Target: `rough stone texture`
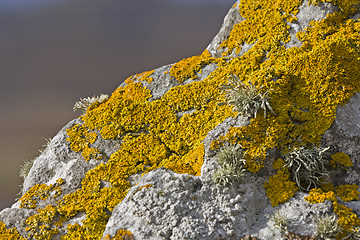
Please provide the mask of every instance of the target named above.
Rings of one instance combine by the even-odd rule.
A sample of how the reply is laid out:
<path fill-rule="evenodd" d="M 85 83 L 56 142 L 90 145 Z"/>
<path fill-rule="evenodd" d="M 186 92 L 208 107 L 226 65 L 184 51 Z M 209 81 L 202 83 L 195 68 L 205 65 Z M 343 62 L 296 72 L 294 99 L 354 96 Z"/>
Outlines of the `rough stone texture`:
<path fill-rule="evenodd" d="M 339 151 L 343 152 L 349 155 L 353 162 L 354 166 L 347 174 L 346 179 L 343 178 L 344 173 L 343 171 L 337 172 L 341 177 L 338 178 L 341 183 L 352 184 L 360 185 L 360 94 L 356 93 L 350 100 L 347 104 L 338 107 L 335 121 L 331 127 L 325 133 L 323 137 L 322 144 L 327 146 L 331 146 L 335 147 Z"/>
<path fill-rule="evenodd" d="M 224 22 L 219 32 L 208 46 L 207 49 L 211 54 L 212 56 L 216 57 L 220 57 L 221 55 L 224 51 L 219 49 L 221 43 L 228 38 L 229 35 L 234 26 L 235 25 L 243 21 L 244 19 L 240 14 L 238 6 L 230 9 L 224 20 Z"/>
<path fill-rule="evenodd" d="M 286 203 L 282 204 L 275 208 L 270 207 L 264 210 L 264 213 L 268 212 L 279 211 L 281 215 L 285 216 L 288 221 L 287 227 L 289 232 L 292 232 L 303 235 L 313 235 L 316 231 L 317 221 L 319 216 L 323 216 L 327 214 L 331 214 L 331 209 L 332 205 L 330 201 L 326 201 L 320 204 L 310 204 L 303 199 L 307 194 L 302 193 L 298 193 Z M 260 230 L 257 236 L 261 239 L 281 239 L 282 237 L 279 231 L 272 220 L 272 216 L 270 216 L 269 220 L 266 227 Z"/>
<path fill-rule="evenodd" d="M 59 132 L 49 143 L 40 156 L 36 158 L 32 167 L 28 175 L 24 181 L 22 192 L 23 194 L 36 184 L 45 184 L 49 185 L 55 183 L 57 179 L 62 178 L 66 181 L 63 187 L 62 196 L 66 195 L 78 189 L 81 185 L 81 181 L 84 177 L 86 172 L 98 165 L 106 160 L 96 160 L 84 161 L 84 160 L 80 153 L 76 153 L 70 149 L 70 143 L 66 140 L 68 137 L 65 130 L 81 122 L 81 119 L 75 119 L 62 128 Z M 120 144 L 119 142 L 112 140 L 105 140 L 98 138 L 93 144 L 93 146 L 101 150 L 105 154 L 107 158 L 119 148 Z M 46 206 L 51 202 L 45 201 L 41 205 Z M 12 207 L 19 207 L 18 202 Z"/>
<path fill-rule="evenodd" d="M 210 149 L 211 142 L 213 142 L 216 138 L 217 140 L 219 136 L 224 135 L 227 133 L 230 126 L 236 127 L 240 127 L 248 125 L 250 122 L 248 118 L 239 116 L 241 117 L 235 118 L 228 118 L 213 129 L 209 132 L 204 140 L 204 145 L 205 153 L 204 162 L 201 169 L 201 174 L 203 181 L 212 181 L 212 176 L 215 171 L 217 168 L 217 162 L 214 157 L 215 156 L 215 152 Z"/>
<path fill-rule="evenodd" d="M 25 229 L 26 225 L 25 222 L 27 218 L 35 214 L 36 210 L 25 209 L 11 208 L 7 208 L 0 212 L 0 219 L 5 223 L 8 228 L 12 228 L 16 227 L 20 235 L 25 236 L 27 236 Z"/>
<path fill-rule="evenodd" d="M 303 235 L 315 233 L 317 217 L 331 212 L 331 203 L 327 201 L 323 203 L 310 205 L 303 198 L 308 194 L 298 193 L 287 202 L 276 207 L 272 207 L 263 187 L 264 183 L 275 171 L 268 165 L 255 174 L 247 173 L 243 181 L 228 187 L 220 187 L 212 183 L 212 176 L 217 167 L 214 151 L 210 150 L 210 142 L 227 133 L 229 127 L 240 127 L 250 124 L 249 119 L 244 117 L 233 118 L 229 117 L 209 132 L 204 140 L 205 156 L 200 176 L 181 175 L 164 168 L 158 169 L 144 175 L 138 174 L 129 177 L 132 186 L 126 197 L 113 211 L 103 236 L 115 234 L 118 229 L 126 229 L 131 231 L 137 239 L 159 240 L 164 239 L 191 239 L 196 240 L 239 239 L 249 235 L 263 239 L 270 240 L 283 238 L 270 219 L 276 210 L 287 216 L 289 231 Z M 51 141 L 45 150 L 35 161 L 23 186 L 23 194 L 36 184 L 54 184 L 58 178 L 63 178 L 65 182 L 61 197 L 79 189 L 86 172 L 98 165 L 107 161 L 111 154 L 120 148 L 121 141 L 101 139 L 100 134 L 91 147 L 97 148 L 106 155 L 104 159 L 84 161 L 80 153 L 76 153 L 70 149 L 70 145 L 67 141 L 66 129 L 82 121 L 76 118 L 65 126 Z M 338 107 L 336 120 L 323 136 L 322 145 L 335 147 L 337 151 L 348 153 L 354 163 L 354 167 L 348 171 L 338 170 L 331 176 L 339 184 L 360 184 L 360 94 L 356 93 L 347 104 Z M 339 10 L 332 3 L 321 3 L 317 6 L 308 6 L 308 1 L 304 1 L 297 16 L 298 20 L 290 25 L 291 42 L 285 44 L 285 48 L 298 47 L 302 44 L 294 35 L 309 26 L 310 21 L 324 18 L 327 14 Z M 152 83 L 142 82 L 152 93 L 151 101 L 158 99 L 173 87 L 181 84 L 168 73 L 173 65 L 167 65 L 154 70 Z M 244 20 L 236 6 L 230 9 L 219 32 L 207 48 L 212 56 L 219 57 L 227 49 L 219 49 L 220 44 L 228 37 L 234 25 Z M 0 214 L 0 219 L 9 227 L 16 227 L 22 236 L 26 236 L 24 223 L 27 217 L 35 214 L 36 210 L 19 209 L 19 203 L 15 203 L 12 207 L 4 210 Z M 197 73 L 197 80 L 187 79 L 184 84 L 203 80 L 217 68 L 216 64 L 210 64 Z M 360 200 L 343 204 L 353 209 L 355 213 L 360 214 Z M 63 225 L 79 223 L 87 217 L 83 214 L 79 214 Z M 245 43 L 237 57 L 245 54 L 253 45 Z M 40 208 L 56 202 L 52 197 L 39 203 Z M 276 153 L 269 151 L 267 165 L 276 159 Z M 52 238 L 57 240 L 65 232 L 65 228 L 59 228 L 60 233 Z M 352 18 L 357 19 L 360 14 L 355 14 Z M 189 112 L 179 113 L 179 118 L 184 114 Z"/>
<path fill-rule="evenodd" d="M 224 188 L 204 183 L 200 177 L 178 174 L 166 169 L 157 169 L 143 176 L 138 185 L 132 188 L 125 199 L 114 210 L 106 228 L 104 235 L 114 235 L 118 228 L 128 229 L 133 232 L 136 239 L 215 239 L 237 239 L 244 234 L 254 234 L 261 226 L 260 222 L 265 223 L 263 212 L 268 203 L 261 179 L 257 179 L 253 176 L 248 176 L 245 183 L 235 185 L 230 188 Z M 150 183 L 150 187 L 143 187 Z"/>

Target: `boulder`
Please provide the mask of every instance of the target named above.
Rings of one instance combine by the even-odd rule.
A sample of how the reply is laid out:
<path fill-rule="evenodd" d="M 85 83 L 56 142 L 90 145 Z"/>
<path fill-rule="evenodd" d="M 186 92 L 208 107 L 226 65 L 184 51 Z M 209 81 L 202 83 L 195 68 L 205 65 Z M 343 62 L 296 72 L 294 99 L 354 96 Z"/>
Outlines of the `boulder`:
<path fill-rule="evenodd" d="M 360 1 L 332 0 L 257 1 L 239 0 L 230 9 L 219 32 L 203 53 L 157 69 L 132 76 L 119 86 L 110 97 L 105 96 L 83 99 L 75 106 L 84 110 L 82 115 L 68 124 L 49 142 L 47 147 L 34 162 L 23 184 L 22 197 L 11 207 L 0 212 L 0 236 L 30 239 L 204 239 L 339 239 L 360 237 L 360 203 L 359 199 L 360 151 Z"/>

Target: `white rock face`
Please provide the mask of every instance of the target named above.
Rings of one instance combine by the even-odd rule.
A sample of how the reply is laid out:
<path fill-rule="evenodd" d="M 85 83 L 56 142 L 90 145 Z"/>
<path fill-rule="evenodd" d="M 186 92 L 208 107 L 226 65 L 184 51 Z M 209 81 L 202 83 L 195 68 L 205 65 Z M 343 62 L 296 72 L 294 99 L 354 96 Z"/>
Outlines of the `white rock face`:
<path fill-rule="evenodd" d="M 112 212 L 103 235 L 115 236 L 117 229 L 126 229 L 132 232 L 136 240 L 178 240 L 182 239 L 201 240 L 237 240 L 249 235 L 266 240 L 283 239 L 271 218 L 276 210 L 286 217 L 288 230 L 300 235 L 315 235 L 318 217 L 332 213 L 332 204 L 328 201 L 318 204 L 310 204 L 304 200 L 306 193 L 298 193 L 287 202 L 276 207 L 272 207 L 263 187 L 265 182 L 276 171 L 268 164 L 279 157 L 275 151 L 269 151 L 267 157 L 269 163 L 256 174 L 247 173 L 242 181 L 227 187 L 222 187 L 213 183 L 212 176 L 218 166 L 214 151 L 210 149 L 211 142 L 228 132 L 230 127 L 241 127 L 250 124 L 250 119 L 243 117 L 233 118 L 229 117 L 209 132 L 203 142 L 205 149 L 204 163 L 201 170 L 201 176 L 193 176 L 185 174 L 178 174 L 164 168 L 154 170 L 141 177 L 141 173 L 128 178 L 132 185 L 126 197 Z M 120 148 L 121 140 L 103 140 L 98 133 L 98 139 L 90 146 L 99 149 L 106 156 L 101 160 L 84 161 L 82 155 L 71 150 L 66 130 L 76 124 L 82 123 L 80 119 L 75 119 L 65 126 L 51 141 L 46 149 L 35 161 L 23 186 L 23 194 L 36 184 L 54 184 L 59 177 L 65 180 L 60 198 L 79 189 L 86 172 L 102 163 L 106 163 L 112 154 Z M 336 170 L 331 177 L 336 184 L 360 184 L 360 94 L 356 93 L 347 104 L 338 107 L 336 120 L 323 136 L 322 145 L 331 146 L 337 150 L 348 154 L 354 162 L 354 167 L 348 170 Z M 308 27 L 311 21 L 323 19 L 327 14 L 340 10 L 331 3 L 321 3 L 316 6 L 308 6 L 308 1 L 304 1 L 297 16 L 298 20 L 289 24 L 290 42 L 284 44 L 286 48 L 299 47 L 302 43 L 296 38 L 296 34 Z M 152 83 L 142 82 L 151 92 L 150 102 L 160 98 L 173 87 L 178 86 L 179 82 L 169 74 L 172 64 L 154 70 Z M 224 50 L 219 48 L 220 44 L 228 37 L 234 25 L 245 20 L 240 14 L 238 4 L 231 8 L 219 32 L 207 48 L 213 57 L 220 57 Z M 36 210 L 20 209 L 18 201 L 13 206 L 0 212 L 0 219 L 9 227 L 16 227 L 22 236 L 26 237 L 25 222 L 28 217 L 36 214 Z M 217 64 L 209 64 L 199 72 L 196 80 L 188 79 L 184 84 L 205 79 L 217 68 Z M 87 215 L 80 213 L 63 225 L 78 223 L 80 226 Z M 343 204 L 353 209 L 356 214 L 360 215 L 360 200 Z M 55 198 L 39 201 L 38 209 L 57 202 Z M 253 45 L 245 43 L 238 56 L 245 54 Z M 59 227 L 60 233 L 52 238 L 57 239 L 67 231 L 65 227 Z M 351 18 L 356 19 L 360 16 L 358 12 Z"/>
<path fill-rule="evenodd" d="M 114 210 L 103 235 L 115 235 L 117 228 L 127 229 L 134 233 L 135 239 L 169 239 L 173 240 L 184 239 L 236 239 L 245 234 L 254 234 L 261 226 L 260 222 L 265 223 L 264 209 L 269 205 L 261 180 L 249 175 L 244 183 L 240 183 L 229 188 L 225 188 L 203 182 L 201 177 L 196 177 L 185 174 L 177 174 L 169 170 L 161 168 L 144 175 L 136 186 L 132 187 L 127 196 Z"/>

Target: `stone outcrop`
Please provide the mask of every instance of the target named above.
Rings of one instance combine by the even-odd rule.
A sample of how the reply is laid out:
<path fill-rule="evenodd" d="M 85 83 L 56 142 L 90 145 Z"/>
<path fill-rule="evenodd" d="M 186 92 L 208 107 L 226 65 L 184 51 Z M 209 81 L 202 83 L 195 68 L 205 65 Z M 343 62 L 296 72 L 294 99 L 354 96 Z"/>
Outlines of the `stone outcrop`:
<path fill-rule="evenodd" d="M 295 1 L 249 1 L 236 1 L 229 12 L 218 34 L 202 54 L 128 78 L 109 98 L 86 105 L 84 114 L 66 125 L 49 143 L 40 156 L 36 158 L 23 184 L 22 197 L 13 206 L 0 212 L 0 236 L 30 239 L 204 239 L 337 239 L 360 237 L 360 203 L 359 199 L 360 173 L 360 31 L 360 1 L 333 0 Z M 245 163 L 241 178 L 228 173 L 229 184 L 219 184 L 213 179 L 221 167 L 218 154 L 228 145 L 240 145 Z M 263 103 L 253 116 L 232 110 L 240 103 L 228 100 L 232 88 L 229 82 L 236 75 L 243 85 L 235 87 L 254 91 Z M 307 149 L 314 152 L 310 157 L 314 160 L 306 163 L 306 157 L 295 159 L 290 153 L 298 149 Z M 326 171 L 326 177 L 319 179 L 319 171 Z M 273 109 L 265 114 L 267 103 Z"/>

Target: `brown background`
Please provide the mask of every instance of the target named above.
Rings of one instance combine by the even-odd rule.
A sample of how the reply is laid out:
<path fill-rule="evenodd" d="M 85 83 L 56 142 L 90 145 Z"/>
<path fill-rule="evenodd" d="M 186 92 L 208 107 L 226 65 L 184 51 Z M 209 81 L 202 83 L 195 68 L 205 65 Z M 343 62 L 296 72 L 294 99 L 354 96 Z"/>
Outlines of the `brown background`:
<path fill-rule="evenodd" d="M 223 19 L 235 0 L 83 0 L 50 0 L 2 0 L 0 4 L 0 161 L 0 210 L 14 203 L 22 180 L 19 176 L 19 170 L 24 161 L 32 159 L 39 155 L 38 151 L 46 142 L 44 138 L 51 138 L 68 122 L 79 115 L 73 112 L 72 107 L 79 98 L 105 93 L 110 94 L 128 76 L 178 61 L 184 58 L 201 53 L 220 29 Z"/>

